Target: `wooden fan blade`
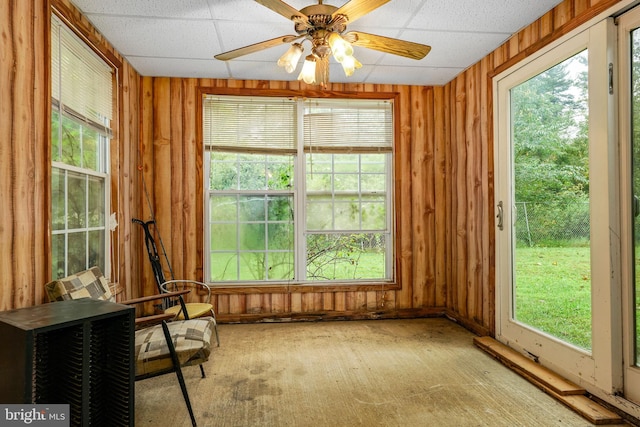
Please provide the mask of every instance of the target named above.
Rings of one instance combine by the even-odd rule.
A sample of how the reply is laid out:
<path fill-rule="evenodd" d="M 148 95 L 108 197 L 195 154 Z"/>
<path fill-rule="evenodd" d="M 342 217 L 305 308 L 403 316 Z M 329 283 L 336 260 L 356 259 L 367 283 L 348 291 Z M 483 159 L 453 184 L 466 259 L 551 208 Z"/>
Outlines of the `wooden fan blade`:
<path fill-rule="evenodd" d="M 258 3 L 266 7 L 283 16 L 288 19 L 293 20 L 293 18 L 297 16 L 305 20 L 309 19 L 305 15 L 296 9 L 289 5 L 283 1 L 279 0 L 254 0 Z"/>
<path fill-rule="evenodd" d="M 431 50 L 430 46 L 412 42 L 371 34 L 355 31 L 351 31 L 343 35 L 346 41 L 350 41 L 352 45 L 358 46 L 406 57 L 418 60 L 424 58 Z"/>
<path fill-rule="evenodd" d="M 225 61 L 233 59 L 265 49 L 277 46 L 282 44 L 289 43 L 301 37 L 299 36 L 287 35 L 257 43 L 233 50 L 216 55 L 214 58 Z"/>
<path fill-rule="evenodd" d="M 341 7 L 336 10 L 332 15 L 335 19 L 335 16 L 340 14 L 348 16 L 348 22 L 350 23 L 379 7 L 385 4 L 391 0 L 350 0 L 345 4 Z"/>

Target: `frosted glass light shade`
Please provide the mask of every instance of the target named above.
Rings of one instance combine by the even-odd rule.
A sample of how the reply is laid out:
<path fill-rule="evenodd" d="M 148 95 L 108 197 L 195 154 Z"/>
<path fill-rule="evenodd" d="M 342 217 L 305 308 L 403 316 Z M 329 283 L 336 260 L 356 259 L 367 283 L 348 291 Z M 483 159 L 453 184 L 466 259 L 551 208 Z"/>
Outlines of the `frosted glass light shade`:
<path fill-rule="evenodd" d="M 353 56 L 353 47 L 338 34 L 336 33 L 331 33 L 328 37 L 328 42 L 334 57 L 337 62 L 341 63 L 348 57 Z"/>
<path fill-rule="evenodd" d="M 298 43 L 293 43 L 290 47 L 279 59 L 277 63 L 278 66 L 284 67 L 287 73 L 292 73 L 295 69 L 303 51 L 302 45 Z"/>
<path fill-rule="evenodd" d="M 306 84 L 311 84 L 315 83 L 316 69 L 316 58 L 312 55 L 308 55 L 305 59 L 302 69 L 298 77 L 298 80 L 303 80 Z"/>
<path fill-rule="evenodd" d="M 356 59 L 352 56 L 347 56 L 341 63 L 342 66 L 346 76 L 350 76 L 353 75 L 355 69 L 358 69 L 362 67 L 362 64 Z"/>

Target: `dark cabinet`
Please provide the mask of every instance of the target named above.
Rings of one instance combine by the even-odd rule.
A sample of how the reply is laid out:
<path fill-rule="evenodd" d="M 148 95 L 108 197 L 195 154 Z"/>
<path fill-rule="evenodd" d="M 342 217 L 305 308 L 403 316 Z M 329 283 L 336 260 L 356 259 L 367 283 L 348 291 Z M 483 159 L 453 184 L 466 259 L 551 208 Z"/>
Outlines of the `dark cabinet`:
<path fill-rule="evenodd" d="M 89 298 L 51 303 L 0 313 L 0 403 L 49 404 L 69 404 L 72 426 L 134 426 L 134 381 L 135 367 L 133 357 L 135 313 L 133 307 Z"/>

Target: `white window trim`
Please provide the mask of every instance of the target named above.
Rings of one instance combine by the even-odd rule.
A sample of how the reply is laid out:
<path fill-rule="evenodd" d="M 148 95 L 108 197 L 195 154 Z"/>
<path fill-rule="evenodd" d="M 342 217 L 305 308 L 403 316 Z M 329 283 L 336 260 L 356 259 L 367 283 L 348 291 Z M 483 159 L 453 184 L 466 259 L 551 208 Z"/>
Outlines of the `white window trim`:
<path fill-rule="evenodd" d="M 211 231 L 208 223 L 210 216 L 210 198 L 212 193 L 209 189 L 206 180 L 204 186 L 203 211 L 205 247 L 203 252 L 204 256 L 203 265 L 205 274 L 204 278 L 210 285 L 221 288 L 229 287 L 233 288 L 250 286 L 265 287 L 284 285 L 289 286 L 294 285 L 318 287 L 335 286 L 343 286 L 348 287 L 372 285 L 393 286 L 397 281 L 397 275 L 395 259 L 396 232 L 395 189 L 394 185 L 395 179 L 395 130 L 391 130 L 392 147 L 387 154 L 386 169 L 386 204 L 388 213 L 386 217 L 386 228 L 388 232 L 388 239 L 386 243 L 385 269 L 389 278 L 323 281 L 296 280 L 252 281 L 243 280 L 237 281 L 212 281 L 209 276 L 211 266 L 209 244 L 211 237 Z M 294 261 L 295 277 L 303 277 L 306 273 L 306 263 L 296 261 L 302 259 L 306 259 L 305 231 L 306 227 L 305 221 L 298 221 L 294 220 Z M 294 183 L 304 182 L 306 171 L 306 167 L 304 143 L 304 128 L 301 124 L 297 127 L 296 142 L 296 153 L 294 157 L 294 163 L 301 166 L 294 168 Z M 301 198 L 300 194 L 303 190 L 294 190 L 293 195 L 296 217 L 306 218 L 306 191 Z M 204 154 L 203 169 L 203 179 L 207 180 L 210 174 L 211 163 L 207 150 L 203 145 Z M 297 123 L 303 124 L 304 119 L 304 98 L 297 98 Z M 391 123 L 394 128 L 396 124 L 393 116 L 396 112 L 393 107 L 393 99 L 373 99 L 377 101 L 387 101 L 392 104 L 391 111 L 392 115 Z M 359 232 L 365 232 L 370 230 L 355 230 Z M 350 230 L 339 230 L 346 233 Z M 203 115 L 205 109 L 203 99 Z M 211 95 L 216 96 L 224 97 L 224 95 Z"/>

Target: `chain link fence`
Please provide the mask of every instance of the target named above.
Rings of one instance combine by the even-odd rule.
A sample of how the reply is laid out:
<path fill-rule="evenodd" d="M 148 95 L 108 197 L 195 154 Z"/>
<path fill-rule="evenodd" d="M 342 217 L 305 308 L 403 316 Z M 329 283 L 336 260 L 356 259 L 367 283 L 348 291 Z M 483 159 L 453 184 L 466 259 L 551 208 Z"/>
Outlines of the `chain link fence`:
<path fill-rule="evenodd" d="M 515 222 L 516 244 L 526 246 L 563 246 L 580 242 L 587 242 L 590 238 L 590 226 L 589 203 L 585 202 L 564 203 L 558 202 L 516 202 Z"/>

